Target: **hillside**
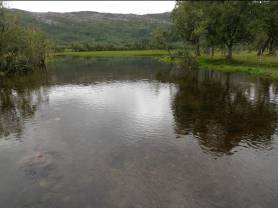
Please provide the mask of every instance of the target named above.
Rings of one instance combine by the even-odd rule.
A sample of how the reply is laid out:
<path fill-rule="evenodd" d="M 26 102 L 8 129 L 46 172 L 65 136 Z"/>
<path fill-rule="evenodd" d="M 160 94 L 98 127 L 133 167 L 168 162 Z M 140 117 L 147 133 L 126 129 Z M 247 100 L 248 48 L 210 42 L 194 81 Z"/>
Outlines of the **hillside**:
<path fill-rule="evenodd" d="M 140 15 L 130 14 L 119 14 L 103 13 L 87 11 L 63 13 L 56 13 L 52 12 L 42 13 L 30 12 L 14 9 L 9 9 L 12 13 L 18 16 L 23 24 L 29 26 L 33 25 L 40 28 L 47 34 L 50 39 L 59 44 L 68 44 L 74 42 L 106 43 L 125 43 L 134 42 L 149 38 L 152 31 L 158 27 L 170 27 L 170 13 Z"/>

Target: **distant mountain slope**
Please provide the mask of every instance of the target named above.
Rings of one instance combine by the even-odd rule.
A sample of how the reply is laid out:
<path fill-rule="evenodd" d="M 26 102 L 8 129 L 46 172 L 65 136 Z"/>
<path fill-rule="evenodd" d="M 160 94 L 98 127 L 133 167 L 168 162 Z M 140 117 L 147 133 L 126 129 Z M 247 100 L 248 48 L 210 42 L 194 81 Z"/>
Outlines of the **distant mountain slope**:
<path fill-rule="evenodd" d="M 120 14 L 102 13 L 87 11 L 64 13 L 53 13 L 55 12 L 41 13 L 30 12 L 14 9 L 10 9 L 11 12 L 19 16 L 23 24 L 28 25 L 33 25 L 38 27 L 48 34 L 49 38 L 60 44 L 65 44 L 73 42 L 84 42 L 107 43 L 121 43 L 132 42 L 148 38 L 153 30 L 158 27 L 163 27 L 165 28 L 170 26 L 170 13 L 140 15 L 130 14 Z"/>

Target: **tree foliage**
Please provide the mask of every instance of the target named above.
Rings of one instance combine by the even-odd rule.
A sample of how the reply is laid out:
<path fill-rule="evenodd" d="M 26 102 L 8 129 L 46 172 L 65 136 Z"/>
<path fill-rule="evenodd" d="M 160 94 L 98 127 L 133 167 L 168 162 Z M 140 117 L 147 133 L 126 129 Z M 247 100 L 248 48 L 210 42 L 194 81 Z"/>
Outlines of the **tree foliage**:
<path fill-rule="evenodd" d="M 174 42 L 176 41 L 175 33 L 173 31 L 175 30 L 164 30 L 160 28 L 157 28 L 152 34 L 152 45 L 158 49 L 162 49 L 167 50 L 170 57 L 173 58 L 174 53 L 173 55 L 172 49 L 174 48 L 173 43 Z"/>
<path fill-rule="evenodd" d="M 232 58 L 233 49 L 234 45 L 243 43 L 247 42 L 250 35 L 249 30 L 249 26 L 252 15 L 251 2 L 249 1 L 223 1 L 221 2 L 216 2 L 212 4 L 209 10 L 208 28 L 206 29 L 211 29 L 209 35 L 213 35 L 216 43 L 222 45 L 227 48 L 227 59 L 231 60 Z"/>
<path fill-rule="evenodd" d="M 256 12 L 255 24 L 253 24 L 252 31 L 257 35 L 254 35 L 254 45 L 258 51 L 257 55 L 262 55 L 267 48 L 269 49 L 269 53 L 273 55 L 275 47 L 277 47 L 278 43 L 278 2 L 276 1 L 264 1 L 260 3 L 257 3 Z"/>
<path fill-rule="evenodd" d="M 203 6 L 202 2 L 188 1 L 177 1 L 176 6 L 173 12 L 173 16 L 174 24 L 176 27 L 176 29 L 184 43 L 185 45 L 188 41 L 189 42 L 195 47 L 195 53 L 198 57 L 200 54 L 200 38 L 205 28 L 204 13 Z"/>
<path fill-rule="evenodd" d="M 176 6 L 173 12 L 173 23 L 179 35 L 185 44 L 190 44 L 195 47 L 195 55 L 200 55 L 200 48 L 201 44 L 211 47 L 226 48 L 227 52 L 227 59 L 231 60 L 233 56 L 233 51 L 235 47 L 241 46 L 242 47 L 247 46 L 258 50 L 258 54 L 263 53 L 267 47 L 270 53 L 274 53 L 275 49 L 278 44 L 278 3 L 275 1 L 231 1 L 223 0 L 221 1 L 177 1 Z"/>
<path fill-rule="evenodd" d="M 12 15 L 3 7 L 3 3 L 1 3 L 0 14 L 0 74 L 3 75 L 17 72 L 22 71 L 26 71 L 34 69 L 41 68 L 45 66 L 46 53 L 47 49 L 47 43 L 46 39 L 42 33 L 33 28 L 25 28 L 19 25 L 18 19 Z"/>

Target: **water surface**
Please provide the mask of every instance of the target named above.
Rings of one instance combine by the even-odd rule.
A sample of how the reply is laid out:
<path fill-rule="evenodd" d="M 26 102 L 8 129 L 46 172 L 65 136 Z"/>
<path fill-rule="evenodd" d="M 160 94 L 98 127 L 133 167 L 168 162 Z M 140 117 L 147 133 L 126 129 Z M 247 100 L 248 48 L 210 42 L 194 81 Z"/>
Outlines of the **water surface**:
<path fill-rule="evenodd" d="M 278 84 L 272 81 L 236 74 L 227 74 L 201 70 L 191 71 L 145 59 L 68 59 L 56 60 L 50 64 L 48 72 L 32 74 L 0 81 L 0 207 L 22 208 L 27 207 L 44 208 L 137 207 L 174 207 L 276 207 L 278 203 L 278 161 L 277 124 Z"/>

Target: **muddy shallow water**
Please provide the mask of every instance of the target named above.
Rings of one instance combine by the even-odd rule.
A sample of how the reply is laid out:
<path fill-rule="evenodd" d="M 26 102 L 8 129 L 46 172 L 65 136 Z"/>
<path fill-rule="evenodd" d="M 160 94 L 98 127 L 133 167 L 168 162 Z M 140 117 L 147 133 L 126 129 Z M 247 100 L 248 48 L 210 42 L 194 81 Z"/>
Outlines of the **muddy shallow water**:
<path fill-rule="evenodd" d="M 137 208 L 154 207 L 207 207 L 276 207 L 278 203 L 278 134 L 277 130 L 278 114 L 278 82 L 236 74 L 228 74 L 205 71 L 191 71 L 145 59 L 73 59 L 67 58 L 50 63 L 48 72 L 31 74 L 26 76 L 0 80 L 0 207 L 15 208 L 48 208 L 133 207 Z"/>

